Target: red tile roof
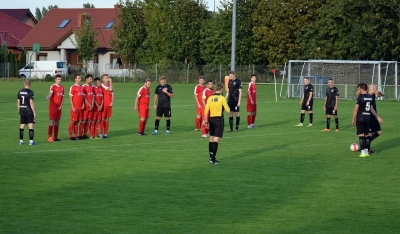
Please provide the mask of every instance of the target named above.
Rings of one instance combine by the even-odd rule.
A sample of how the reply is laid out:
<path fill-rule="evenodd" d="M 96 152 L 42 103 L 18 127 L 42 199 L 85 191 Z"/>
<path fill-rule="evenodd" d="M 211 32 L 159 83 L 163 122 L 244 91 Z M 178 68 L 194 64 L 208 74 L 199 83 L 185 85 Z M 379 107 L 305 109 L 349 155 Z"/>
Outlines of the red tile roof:
<path fill-rule="evenodd" d="M 0 12 L 5 14 L 20 21 L 27 15 L 28 15 L 32 18 L 35 23 L 37 23 L 37 21 L 35 17 L 32 14 L 30 10 L 31 9 L 25 8 L 27 9 L 0 9 Z"/>
<path fill-rule="evenodd" d="M 105 26 L 112 20 L 116 21 L 118 19 L 116 9 L 114 8 L 80 8 L 76 9 L 58 8 L 52 8 L 39 22 L 24 39 L 20 42 L 19 47 L 31 48 L 34 43 L 39 43 L 41 50 L 54 50 L 62 42 L 72 34 L 74 28 L 78 28 L 78 19 L 80 14 L 85 14 L 89 16 L 93 19 L 93 25 L 98 34 L 99 43 L 99 48 L 105 48 L 111 50 L 110 39 L 113 33 L 113 29 L 104 29 Z M 58 28 L 59 24 L 65 19 L 69 19 L 71 21 L 63 28 Z"/>
<path fill-rule="evenodd" d="M 20 22 L 20 21 L 5 14 L 0 12 L 0 32 L 1 34 L 0 38 L 0 42 L 1 44 L 3 40 L 6 41 L 8 47 L 16 47 L 21 40 L 32 30 L 32 27 L 24 23 Z"/>

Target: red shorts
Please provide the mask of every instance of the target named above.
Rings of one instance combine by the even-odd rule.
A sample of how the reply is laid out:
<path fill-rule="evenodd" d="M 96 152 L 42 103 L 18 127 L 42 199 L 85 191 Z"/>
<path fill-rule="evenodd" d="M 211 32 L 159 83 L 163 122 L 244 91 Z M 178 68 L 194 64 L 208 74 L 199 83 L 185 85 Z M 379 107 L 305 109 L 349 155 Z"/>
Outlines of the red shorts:
<path fill-rule="evenodd" d="M 205 120 L 205 116 L 204 111 L 205 111 L 205 107 L 203 107 L 202 106 L 201 111 L 202 120 Z M 210 111 L 208 114 L 208 121 L 210 118 Z"/>
<path fill-rule="evenodd" d="M 83 110 L 81 109 L 76 109 L 76 112 L 73 112 L 71 108 L 70 111 L 70 120 L 75 122 L 82 121 L 83 119 Z"/>
<path fill-rule="evenodd" d="M 196 106 L 196 111 L 197 115 L 198 115 L 202 116 L 204 112 L 204 107 L 198 108 L 198 106 Z"/>
<path fill-rule="evenodd" d="M 62 111 L 57 109 L 60 107 L 56 106 L 49 106 L 49 119 L 52 120 L 60 120 L 62 112 Z"/>
<path fill-rule="evenodd" d="M 83 111 L 83 119 L 92 119 L 93 117 L 93 109 L 91 112 L 88 107 L 85 106 L 85 109 Z"/>
<path fill-rule="evenodd" d="M 95 120 L 99 120 L 99 122 L 102 118 L 102 111 L 98 111 L 97 106 L 95 106 L 92 111 L 92 120 L 97 121 Z"/>
<path fill-rule="evenodd" d="M 103 109 L 102 114 L 102 118 L 111 118 L 112 116 L 112 107 L 108 106 L 105 106 Z"/>
<path fill-rule="evenodd" d="M 138 113 L 140 118 L 144 118 L 148 119 L 149 117 L 149 107 L 147 106 L 139 106 L 138 109 Z"/>
<path fill-rule="evenodd" d="M 257 104 L 252 105 L 248 103 L 247 106 L 247 112 L 256 112 L 257 108 Z"/>

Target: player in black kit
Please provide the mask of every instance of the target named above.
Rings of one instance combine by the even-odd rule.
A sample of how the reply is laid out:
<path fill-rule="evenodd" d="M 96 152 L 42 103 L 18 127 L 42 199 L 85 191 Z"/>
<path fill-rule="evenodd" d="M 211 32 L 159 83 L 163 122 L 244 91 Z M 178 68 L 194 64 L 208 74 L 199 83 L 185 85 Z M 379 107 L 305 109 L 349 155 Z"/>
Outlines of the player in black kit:
<path fill-rule="evenodd" d="M 156 87 L 155 91 L 154 104 L 154 108 L 156 111 L 155 129 L 152 135 L 157 135 L 158 131 L 159 123 L 162 116 L 164 116 L 166 120 L 166 129 L 167 127 L 166 135 L 170 135 L 170 128 L 171 106 L 171 101 L 170 99 L 174 96 L 172 87 L 168 84 L 167 85 L 165 76 L 161 76 L 159 80 L 160 84 Z"/>
<path fill-rule="evenodd" d="M 20 127 L 19 131 L 20 139 L 20 145 L 24 144 L 23 138 L 25 125 L 28 124 L 29 130 L 29 137 L 30 141 L 29 144 L 30 146 L 34 146 L 36 145 L 34 141 L 33 142 L 34 134 L 34 123 L 36 118 L 36 114 L 34 106 L 34 94 L 32 90 L 30 90 L 31 82 L 31 80 L 27 79 L 24 82 L 24 89 L 20 90 L 18 93 L 18 99 L 17 103 L 20 119 Z"/>
<path fill-rule="evenodd" d="M 313 86 L 309 83 L 309 79 L 308 77 L 304 77 L 303 80 L 304 84 L 304 88 L 301 100 L 300 99 L 301 110 L 300 123 L 297 125 L 294 126 L 303 126 L 303 124 L 305 116 L 305 112 L 306 110 L 308 111 L 310 120 L 309 121 L 309 125 L 307 126 L 312 126 L 313 118 L 313 114 L 312 110 L 313 104 Z"/>
<path fill-rule="evenodd" d="M 329 86 L 326 91 L 326 95 L 325 100 L 324 109 L 326 113 L 326 128 L 321 131 L 325 132 L 329 132 L 330 130 L 330 119 L 331 115 L 333 115 L 335 119 L 336 128 L 335 132 L 339 132 L 339 122 L 337 113 L 338 101 L 339 93 L 338 89 L 334 86 L 332 77 L 328 79 L 328 84 Z"/>
<path fill-rule="evenodd" d="M 235 73 L 234 71 L 230 71 L 229 76 L 228 90 L 226 94 L 226 98 L 228 101 L 228 105 L 230 109 L 229 118 L 230 131 L 233 131 L 233 114 L 235 111 L 236 118 L 236 122 L 235 131 L 238 131 L 238 129 L 240 121 L 240 114 L 239 110 L 241 102 L 242 92 L 242 85 L 240 80 L 235 77 Z"/>
<path fill-rule="evenodd" d="M 369 146 L 370 148 L 370 138 L 371 118 L 371 114 L 375 116 L 380 123 L 384 122 L 377 114 L 374 109 L 373 104 L 374 100 L 372 96 L 367 93 L 367 86 L 365 83 L 361 83 L 358 85 L 359 91 L 359 95 L 357 99 L 352 118 L 352 125 L 356 125 L 357 133 L 359 137 L 360 146 L 361 150 L 361 154 L 360 157 L 364 157 L 369 156 L 368 151 Z"/>

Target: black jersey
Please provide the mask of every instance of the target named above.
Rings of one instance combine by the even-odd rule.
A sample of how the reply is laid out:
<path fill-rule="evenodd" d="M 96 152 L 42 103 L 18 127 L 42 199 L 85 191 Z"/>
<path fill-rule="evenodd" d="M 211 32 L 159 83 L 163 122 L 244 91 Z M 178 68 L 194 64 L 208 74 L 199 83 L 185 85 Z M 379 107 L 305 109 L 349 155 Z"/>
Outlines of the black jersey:
<path fill-rule="evenodd" d="M 375 95 L 371 95 L 373 99 L 372 103 L 371 104 L 373 107 L 376 113 L 377 113 L 376 100 L 377 95 L 373 94 Z"/>
<path fill-rule="evenodd" d="M 33 112 L 30 104 L 30 100 L 34 100 L 34 94 L 32 90 L 25 88 L 18 92 L 18 94 L 17 98 L 19 99 L 20 103 L 19 114 L 22 115 L 33 115 Z"/>
<path fill-rule="evenodd" d="M 328 87 L 326 91 L 326 99 L 327 97 L 326 103 L 326 107 L 329 107 L 334 108 L 336 104 L 336 97 L 339 96 L 339 92 L 337 88 L 335 87 L 331 87 L 333 88 Z"/>
<path fill-rule="evenodd" d="M 165 86 L 158 85 L 155 90 L 155 94 L 159 95 L 158 96 L 158 107 L 170 107 L 171 105 L 170 101 L 170 97 L 165 93 L 162 90 L 165 88 L 167 88 L 167 91 L 172 94 L 173 94 L 173 90 L 171 86 L 169 84 L 165 84 Z"/>
<path fill-rule="evenodd" d="M 242 85 L 241 80 L 237 79 L 233 79 L 235 80 L 230 80 L 228 84 L 229 94 L 228 98 L 230 101 L 234 100 L 238 101 L 239 97 L 239 89 L 242 89 Z"/>
<path fill-rule="evenodd" d="M 311 103 L 313 100 L 313 94 L 314 96 L 313 90 L 313 86 L 309 83 L 308 85 L 304 85 L 304 97 L 303 102 L 307 102 L 310 95 L 311 92 L 312 94 L 310 101 Z"/>
<path fill-rule="evenodd" d="M 371 107 L 373 104 L 373 100 L 374 100 L 372 96 L 368 94 L 363 94 L 358 96 L 356 103 L 357 104 L 359 105 L 357 114 L 356 119 L 358 121 L 360 121 L 365 122 L 370 120 L 372 115 L 370 109 L 371 111 Z"/>

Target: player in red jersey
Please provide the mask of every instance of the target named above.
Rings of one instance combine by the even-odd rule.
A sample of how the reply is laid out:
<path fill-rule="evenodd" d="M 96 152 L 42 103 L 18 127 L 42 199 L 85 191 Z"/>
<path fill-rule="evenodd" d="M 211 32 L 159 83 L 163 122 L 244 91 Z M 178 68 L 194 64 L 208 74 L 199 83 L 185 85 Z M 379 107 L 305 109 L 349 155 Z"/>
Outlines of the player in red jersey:
<path fill-rule="evenodd" d="M 195 121 L 195 131 L 199 131 L 201 127 L 202 123 L 202 111 L 201 113 L 202 105 L 202 94 L 205 88 L 204 85 L 205 80 L 203 76 L 199 77 L 199 84 L 196 85 L 194 89 L 194 98 L 196 102 L 196 111 L 197 115 Z M 204 111 L 203 112 L 204 114 Z"/>
<path fill-rule="evenodd" d="M 61 118 L 64 93 L 64 88 L 61 84 L 62 78 L 60 74 L 57 74 L 55 78 L 55 84 L 54 84 L 50 86 L 50 91 L 46 98 L 49 102 L 49 115 L 50 123 L 48 127 L 48 142 L 60 141 L 58 138 L 58 134 L 60 118 Z M 54 138 L 53 135 L 53 130 L 54 132 Z"/>
<path fill-rule="evenodd" d="M 139 89 L 135 102 L 134 111 L 138 110 L 138 112 L 140 120 L 138 126 L 139 137 L 140 136 L 142 136 L 147 135 L 144 132 L 147 121 L 149 117 L 149 111 L 150 91 L 151 81 L 150 79 L 146 79 L 143 86 Z"/>
<path fill-rule="evenodd" d="M 75 82 L 75 84 L 71 86 L 69 94 L 70 96 L 70 104 L 71 102 L 70 115 L 69 133 L 71 141 L 72 140 L 78 140 L 78 126 L 79 122 L 83 120 L 84 98 L 84 92 L 82 87 L 80 84 L 81 80 L 81 76 L 79 74 L 75 74 L 74 76 Z"/>
<path fill-rule="evenodd" d="M 208 137 L 209 135 L 209 129 L 207 129 L 205 125 L 205 121 L 204 121 L 206 118 L 204 114 L 205 107 L 207 103 L 209 97 L 213 95 L 214 93 L 213 86 L 213 82 L 212 80 L 208 80 L 207 83 L 207 87 L 203 90 L 202 97 L 202 106 L 201 110 L 202 116 L 202 124 L 201 128 L 202 132 L 202 137 Z"/>
<path fill-rule="evenodd" d="M 85 77 L 85 83 L 82 87 L 84 91 L 84 95 L 85 97 L 84 99 L 85 107 L 83 111 L 83 120 L 80 125 L 79 134 L 79 138 L 82 139 L 90 139 L 87 135 L 88 129 L 91 123 L 93 112 L 94 101 L 93 94 L 93 88 L 91 84 L 92 82 L 92 78 L 93 78 L 91 74 L 87 74 Z"/>
<path fill-rule="evenodd" d="M 107 73 L 102 75 L 102 80 L 103 82 L 101 86 L 103 90 L 104 104 L 103 103 L 102 119 L 100 123 L 100 134 L 101 138 L 108 138 L 109 119 L 111 118 L 112 114 L 112 110 L 113 102 L 114 98 L 113 91 L 112 79 L 108 77 Z"/>
<path fill-rule="evenodd" d="M 247 117 L 247 121 L 248 127 L 246 127 L 250 129 L 252 128 L 256 128 L 256 126 L 254 124 L 256 116 L 257 107 L 256 100 L 256 83 L 255 85 L 256 79 L 256 74 L 252 74 L 251 77 L 251 81 L 248 86 L 247 95 L 247 110 L 248 114 Z"/>
<path fill-rule="evenodd" d="M 94 81 L 93 90 L 94 96 L 94 100 L 92 121 L 90 127 L 90 139 L 101 139 L 100 137 L 96 137 L 98 132 L 98 127 L 102 118 L 103 102 L 103 90 L 101 87 L 101 82 L 100 78 L 95 78 Z"/>

